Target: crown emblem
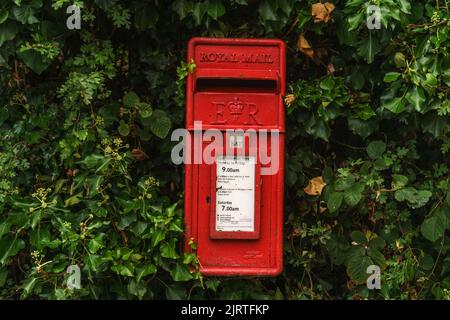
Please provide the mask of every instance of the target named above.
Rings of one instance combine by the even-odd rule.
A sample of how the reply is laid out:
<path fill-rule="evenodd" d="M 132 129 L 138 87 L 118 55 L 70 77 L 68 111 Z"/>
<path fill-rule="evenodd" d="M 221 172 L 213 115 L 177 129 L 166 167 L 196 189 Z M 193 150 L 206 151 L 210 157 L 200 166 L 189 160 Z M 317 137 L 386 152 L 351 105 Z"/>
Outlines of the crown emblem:
<path fill-rule="evenodd" d="M 236 120 L 242 112 L 244 107 L 244 105 L 240 100 L 239 98 L 235 97 L 233 100 L 228 103 L 228 106 L 230 113 L 233 117 Z"/>

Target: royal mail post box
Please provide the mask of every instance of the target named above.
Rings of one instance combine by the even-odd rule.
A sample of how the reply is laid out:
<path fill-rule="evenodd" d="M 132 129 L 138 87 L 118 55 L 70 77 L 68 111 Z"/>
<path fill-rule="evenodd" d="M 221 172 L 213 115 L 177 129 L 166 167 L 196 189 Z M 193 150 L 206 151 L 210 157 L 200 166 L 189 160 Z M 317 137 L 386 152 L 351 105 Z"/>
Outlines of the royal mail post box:
<path fill-rule="evenodd" d="M 285 89 L 285 43 L 279 40 L 257 39 L 228 39 L 192 38 L 188 46 L 188 62 L 193 60 L 196 65 L 195 71 L 187 78 L 186 124 L 192 142 L 188 143 L 185 167 L 185 220 L 186 228 L 185 249 L 190 250 L 189 241 L 195 241 L 202 275 L 233 276 L 273 276 L 282 272 L 284 150 L 285 120 L 283 101 Z"/>

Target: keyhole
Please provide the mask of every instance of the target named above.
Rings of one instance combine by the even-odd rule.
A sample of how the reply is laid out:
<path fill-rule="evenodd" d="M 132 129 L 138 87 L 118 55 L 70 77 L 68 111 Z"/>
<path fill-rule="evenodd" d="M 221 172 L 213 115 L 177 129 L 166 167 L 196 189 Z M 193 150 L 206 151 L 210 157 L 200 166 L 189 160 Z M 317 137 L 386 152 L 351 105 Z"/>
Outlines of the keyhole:
<path fill-rule="evenodd" d="M 206 203 L 209 204 L 210 204 L 210 196 L 207 196 L 206 199 Z"/>

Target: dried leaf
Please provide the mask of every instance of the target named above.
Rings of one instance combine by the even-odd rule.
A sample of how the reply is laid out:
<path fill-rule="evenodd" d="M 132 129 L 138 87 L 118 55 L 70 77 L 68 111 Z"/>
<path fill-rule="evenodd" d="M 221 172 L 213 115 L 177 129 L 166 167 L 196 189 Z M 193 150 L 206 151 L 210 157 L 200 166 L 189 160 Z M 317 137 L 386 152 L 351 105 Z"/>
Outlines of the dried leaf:
<path fill-rule="evenodd" d="M 316 203 L 316 208 L 314 209 L 320 213 L 320 214 L 324 213 L 327 209 L 327 205 L 325 201 L 321 201 L 318 203 Z"/>
<path fill-rule="evenodd" d="M 303 35 L 300 35 L 300 36 L 297 43 L 298 48 L 301 52 L 307 56 L 312 59 L 314 55 L 314 51 L 311 47 L 309 43 Z"/>
<path fill-rule="evenodd" d="M 333 3 L 327 2 L 324 4 L 330 14 L 331 14 L 334 9 L 335 9 L 335 5 Z"/>
<path fill-rule="evenodd" d="M 66 173 L 68 177 L 75 177 L 76 175 L 79 171 L 78 169 L 72 170 L 74 169 L 68 169 Z"/>
<path fill-rule="evenodd" d="M 312 5 L 311 10 L 311 15 L 313 16 L 314 20 L 315 23 L 324 22 L 326 23 L 331 20 L 331 14 L 332 12 L 335 8 L 334 4 L 329 2 L 324 3 L 326 4 L 320 3 L 316 3 Z"/>
<path fill-rule="evenodd" d="M 135 159 L 139 161 L 143 161 L 144 160 L 149 159 L 148 155 L 140 149 L 139 148 L 135 148 L 132 150 L 132 154 Z"/>
<path fill-rule="evenodd" d="M 296 99 L 294 95 L 295 94 L 288 94 L 287 96 L 286 94 L 284 101 L 287 106 L 290 107 L 295 100 Z"/>
<path fill-rule="evenodd" d="M 333 75 L 335 73 L 335 69 L 333 64 L 331 63 L 330 62 L 327 66 L 327 72 L 329 75 Z"/>
<path fill-rule="evenodd" d="M 319 177 L 312 178 L 309 182 L 307 186 L 307 187 L 304 188 L 304 192 L 309 195 L 319 195 L 323 192 L 322 191 L 326 184 L 321 176 L 317 176 Z"/>

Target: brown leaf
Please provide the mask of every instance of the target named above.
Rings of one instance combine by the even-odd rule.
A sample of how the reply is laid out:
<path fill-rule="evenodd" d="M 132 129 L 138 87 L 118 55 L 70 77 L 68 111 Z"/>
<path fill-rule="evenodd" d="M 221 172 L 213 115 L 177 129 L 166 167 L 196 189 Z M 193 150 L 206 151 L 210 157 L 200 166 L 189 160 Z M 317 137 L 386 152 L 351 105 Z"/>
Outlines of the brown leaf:
<path fill-rule="evenodd" d="M 287 95 L 286 95 L 284 100 L 285 104 L 289 107 L 293 104 L 296 98 L 295 98 L 294 94 L 289 94 Z"/>
<path fill-rule="evenodd" d="M 331 63 L 330 62 L 327 66 L 327 72 L 329 75 L 333 75 L 335 73 L 335 69 L 333 64 Z"/>
<path fill-rule="evenodd" d="M 76 175 L 79 171 L 78 169 L 72 170 L 74 169 L 68 169 L 66 173 L 68 177 L 75 177 Z"/>
<path fill-rule="evenodd" d="M 312 178 L 309 182 L 307 186 L 307 187 L 304 188 L 304 192 L 309 195 L 319 195 L 323 192 L 322 191 L 326 184 L 321 176 L 317 176 L 319 177 Z"/>
<path fill-rule="evenodd" d="M 321 214 L 328 209 L 327 208 L 325 201 L 324 203 L 324 201 L 320 201 L 319 206 L 319 211 Z"/>
<path fill-rule="evenodd" d="M 313 16 L 315 24 L 323 21 L 323 22 L 327 23 L 331 18 L 331 14 L 332 12 L 335 8 L 334 4 L 329 2 L 325 2 L 327 3 L 316 3 L 312 5 L 311 10 L 311 15 Z"/>
<path fill-rule="evenodd" d="M 332 13 L 333 10 L 334 12 L 335 6 L 333 3 L 327 2 L 324 4 L 330 14 Z"/>
<path fill-rule="evenodd" d="M 298 48 L 301 52 L 307 56 L 312 59 L 314 55 L 314 51 L 311 47 L 309 43 L 303 35 L 300 35 L 300 36 L 297 43 Z"/>
<path fill-rule="evenodd" d="M 140 149 L 139 148 L 135 148 L 132 150 L 132 154 L 136 160 L 142 161 L 148 159 L 149 159 L 148 155 Z"/>

